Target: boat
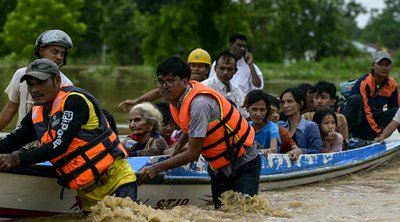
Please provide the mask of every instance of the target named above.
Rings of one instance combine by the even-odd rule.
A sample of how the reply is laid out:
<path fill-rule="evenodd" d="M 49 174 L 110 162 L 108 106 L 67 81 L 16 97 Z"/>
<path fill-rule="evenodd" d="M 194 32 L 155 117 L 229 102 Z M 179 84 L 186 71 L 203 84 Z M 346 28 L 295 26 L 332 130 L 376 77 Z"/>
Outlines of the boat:
<path fill-rule="evenodd" d="M 400 156 L 400 140 L 387 141 L 381 144 L 376 143 L 360 148 L 333 153 L 310 154 L 302 155 L 293 163 L 286 154 L 270 154 L 266 157 L 261 153 L 262 165 L 260 180 L 260 191 L 269 190 L 316 182 L 364 170 L 372 169 Z M 64 213 L 77 213 L 81 211 L 78 198 L 75 191 L 66 189 L 62 193 L 64 198 L 60 200 L 61 188 L 57 183 L 56 176 L 49 162 L 47 162 L 26 167 L 17 168 L 9 172 L 0 173 L 2 180 L 0 187 L 2 191 L 2 197 L 0 203 L 0 217 L 6 218 L 48 216 Z M 202 157 L 199 160 L 180 167 L 165 171 L 147 183 L 138 187 L 138 198 L 141 203 L 158 208 L 169 208 L 181 205 L 203 205 L 212 202 L 210 182 L 207 172 L 207 163 Z M 165 160 L 168 156 L 156 156 L 152 157 L 132 157 L 126 159 L 137 173 L 144 167 Z"/>

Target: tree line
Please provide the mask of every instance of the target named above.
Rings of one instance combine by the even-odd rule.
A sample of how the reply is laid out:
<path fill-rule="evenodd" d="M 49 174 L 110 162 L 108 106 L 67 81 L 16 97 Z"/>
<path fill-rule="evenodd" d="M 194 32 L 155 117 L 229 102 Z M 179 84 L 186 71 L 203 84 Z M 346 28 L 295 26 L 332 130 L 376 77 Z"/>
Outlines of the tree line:
<path fill-rule="evenodd" d="M 400 47 L 398 39 L 400 28 L 400 0 L 385 0 L 386 8 L 382 11 L 373 11 L 371 19 L 365 28 L 359 29 L 356 24 L 355 18 L 362 13 L 366 13 L 366 9 L 354 0 L 347 1 L 343 0 L 211 0 L 207 1 L 185 0 L 159 0 L 155 1 L 139 0 L 1 0 L 0 5 L 0 58 L 7 58 L 17 60 L 23 58 L 33 58 L 34 42 L 40 33 L 49 29 L 62 29 L 70 35 L 74 43 L 72 61 L 82 60 L 93 62 L 119 65 L 142 64 L 156 64 L 165 57 L 175 55 L 185 58 L 191 50 L 201 47 L 209 52 L 214 57 L 220 52 L 228 47 L 228 39 L 231 34 L 240 33 L 248 37 L 249 50 L 253 53 L 257 61 L 266 62 L 281 62 L 285 60 L 303 60 L 306 52 L 312 52 L 316 61 L 327 57 L 346 56 L 355 56 L 358 52 L 351 42 L 355 40 L 372 43 L 395 50 Z"/>

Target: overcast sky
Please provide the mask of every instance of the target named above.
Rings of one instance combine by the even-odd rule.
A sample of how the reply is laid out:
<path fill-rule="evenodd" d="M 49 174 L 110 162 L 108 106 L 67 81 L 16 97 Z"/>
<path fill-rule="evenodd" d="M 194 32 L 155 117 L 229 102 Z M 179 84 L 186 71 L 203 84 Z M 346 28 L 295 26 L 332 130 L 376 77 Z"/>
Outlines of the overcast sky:
<path fill-rule="evenodd" d="M 369 12 L 371 8 L 376 8 L 381 9 L 385 7 L 384 2 L 384 0 L 357 0 L 355 1 L 360 3 L 367 9 L 368 13 L 366 14 L 359 15 L 356 19 L 357 21 L 358 27 L 363 28 L 365 27 L 370 17 Z"/>

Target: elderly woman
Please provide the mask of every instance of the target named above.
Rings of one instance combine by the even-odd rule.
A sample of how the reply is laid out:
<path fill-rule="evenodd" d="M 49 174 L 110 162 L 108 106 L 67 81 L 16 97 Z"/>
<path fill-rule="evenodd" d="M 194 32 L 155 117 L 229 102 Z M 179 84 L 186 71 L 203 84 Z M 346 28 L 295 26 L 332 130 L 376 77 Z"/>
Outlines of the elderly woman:
<path fill-rule="evenodd" d="M 129 127 L 131 132 L 126 139 L 122 141 L 122 143 L 128 152 L 129 156 L 147 156 L 162 155 L 164 151 L 169 148 L 169 147 L 164 138 L 161 137 L 159 133 L 161 127 L 162 117 L 161 113 L 149 102 L 144 102 L 146 103 L 141 103 L 135 106 L 130 110 L 129 117 Z"/>

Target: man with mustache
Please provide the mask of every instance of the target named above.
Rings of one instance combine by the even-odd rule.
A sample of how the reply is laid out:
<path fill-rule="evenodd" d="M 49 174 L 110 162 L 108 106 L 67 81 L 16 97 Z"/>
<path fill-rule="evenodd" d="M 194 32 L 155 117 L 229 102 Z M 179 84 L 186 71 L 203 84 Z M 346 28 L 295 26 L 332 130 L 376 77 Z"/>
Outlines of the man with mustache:
<path fill-rule="evenodd" d="M 90 208 L 107 195 L 114 195 L 120 197 L 129 197 L 136 201 L 137 186 L 135 173 L 125 158 L 127 154 L 117 136 L 112 130 L 98 102 L 91 94 L 84 90 L 73 86 L 61 86 L 61 77 L 57 64 L 47 59 L 39 59 L 32 62 L 27 68 L 19 82 L 27 81 L 28 91 L 32 97 L 34 104 L 31 110 L 21 122 L 20 126 L 0 141 L 0 171 L 5 171 L 23 165 L 28 165 L 47 161 L 51 162 L 59 176 L 58 184 L 71 189 L 76 189 L 84 211 L 91 212 Z M 22 146 L 36 140 L 40 140 L 40 146 L 35 149 L 20 152 L 18 151 Z"/>

